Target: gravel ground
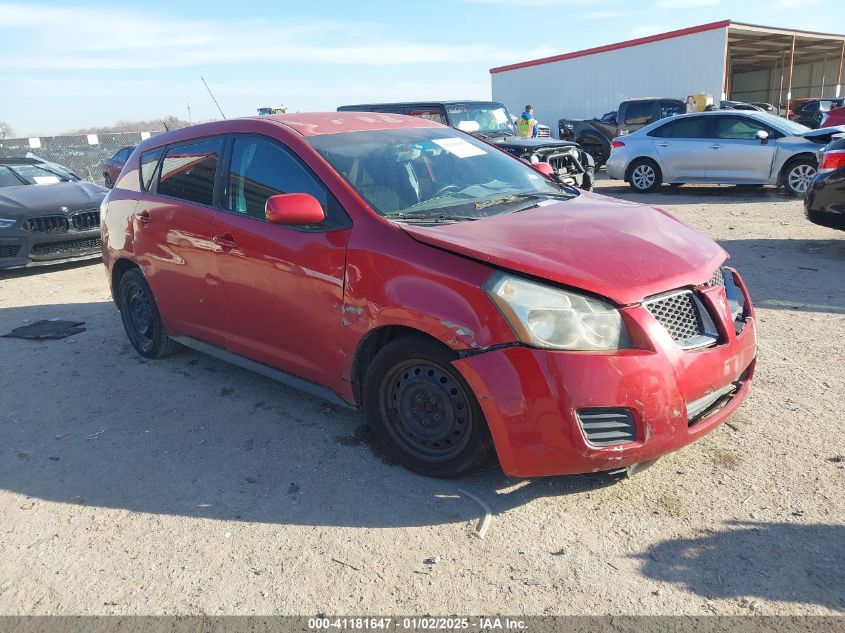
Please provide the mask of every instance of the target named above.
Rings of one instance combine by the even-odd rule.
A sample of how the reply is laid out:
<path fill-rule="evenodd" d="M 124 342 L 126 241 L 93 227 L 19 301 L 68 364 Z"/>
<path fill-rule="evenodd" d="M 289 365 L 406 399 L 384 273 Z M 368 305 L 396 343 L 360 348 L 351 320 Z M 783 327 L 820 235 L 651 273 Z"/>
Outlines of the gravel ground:
<path fill-rule="evenodd" d="M 663 206 L 720 241 L 731 254 L 757 301 L 761 350 L 751 396 L 727 425 L 627 481 L 595 476 L 515 480 L 494 469 L 455 483 L 426 479 L 386 462 L 367 434 L 362 418 L 190 350 L 161 361 L 146 361 L 131 349 L 109 296 L 101 263 L 0 274 L 0 333 L 43 317 L 85 320 L 87 331 L 66 339 L 42 342 L 3 338 L 0 347 L 0 614 L 309 614 L 324 613 L 719 614 L 845 614 L 845 425 L 840 414 L 845 407 L 845 235 L 807 223 L 799 202 L 767 189 L 689 186 L 636 197 L 618 182 L 600 181 L 599 192 Z M 488 503 L 494 514 L 485 540 L 473 536 L 482 508 L 459 488 Z"/>

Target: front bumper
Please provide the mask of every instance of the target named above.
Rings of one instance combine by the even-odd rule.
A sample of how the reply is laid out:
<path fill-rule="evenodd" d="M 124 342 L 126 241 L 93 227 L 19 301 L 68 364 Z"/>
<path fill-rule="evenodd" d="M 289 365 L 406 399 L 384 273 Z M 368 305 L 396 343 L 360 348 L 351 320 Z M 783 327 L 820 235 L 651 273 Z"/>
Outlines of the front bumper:
<path fill-rule="evenodd" d="M 96 258 L 101 256 L 101 244 L 99 227 L 90 230 L 80 231 L 72 231 L 54 234 L 46 233 L 32 233 L 16 229 L 0 231 L 0 269 L 20 268 Z"/>
<path fill-rule="evenodd" d="M 708 433 L 731 415 L 745 398 L 754 370 L 756 351 L 755 319 L 748 301 L 749 315 L 739 335 L 730 327 L 722 327 L 722 339 L 716 346 L 694 351 L 684 351 L 668 335 L 661 325 L 641 306 L 622 309 L 625 320 L 646 335 L 652 349 L 623 350 L 611 353 L 563 352 L 515 346 L 466 357 L 454 363 L 472 387 L 485 414 L 502 468 L 508 475 L 524 477 L 572 474 L 611 470 L 646 462 L 677 450 Z M 601 447 L 589 443 L 577 415 L 578 409 L 611 408 L 630 410 L 636 425 L 633 442 Z M 690 425 L 687 409 L 734 382 L 738 389 L 720 402 Z"/>

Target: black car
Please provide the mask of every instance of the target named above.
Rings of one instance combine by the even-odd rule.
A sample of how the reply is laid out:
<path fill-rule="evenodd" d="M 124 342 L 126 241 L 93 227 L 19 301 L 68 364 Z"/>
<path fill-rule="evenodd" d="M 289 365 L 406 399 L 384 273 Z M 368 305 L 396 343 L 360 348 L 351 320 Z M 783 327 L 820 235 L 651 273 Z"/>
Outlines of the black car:
<path fill-rule="evenodd" d="M 471 134 L 513 155 L 532 163 L 548 162 L 554 170 L 554 177 L 559 183 L 591 190 L 594 180 L 594 161 L 577 143 L 549 138 L 523 138 L 518 135 L 511 116 L 506 107 L 500 102 L 468 101 L 427 101 L 415 102 L 348 105 L 340 106 L 337 111 L 373 112 L 408 115 L 433 120 Z"/>
<path fill-rule="evenodd" d="M 836 138 L 821 151 L 820 155 L 818 171 L 805 197 L 805 214 L 810 221 L 821 226 L 845 230 L 845 136 Z"/>
<path fill-rule="evenodd" d="M 0 269 L 14 268 L 100 257 L 101 253 L 99 221 L 99 207 L 107 192 L 105 188 L 82 180 L 74 173 L 59 165 L 31 158 L 0 158 Z"/>
<path fill-rule="evenodd" d="M 813 129 L 820 127 L 822 119 L 825 113 L 835 108 L 842 107 L 845 103 L 845 99 L 811 99 L 813 100 L 804 101 L 795 106 L 795 110 L 791 120 L 804 125 Z"/>

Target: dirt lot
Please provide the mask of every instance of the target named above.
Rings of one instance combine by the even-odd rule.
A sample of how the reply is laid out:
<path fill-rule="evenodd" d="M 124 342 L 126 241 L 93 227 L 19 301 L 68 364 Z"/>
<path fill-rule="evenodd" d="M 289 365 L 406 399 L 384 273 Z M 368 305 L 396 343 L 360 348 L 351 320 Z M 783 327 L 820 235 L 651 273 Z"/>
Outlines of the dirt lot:
<path fill-rule="evenodd" d="M 711 435 L 624 482 L 603 476 L 515 480 L 494 469 L 456 483 L 425 479 L 385 462 L 370 442 L 361 418 L 190 350 L 162 361 L 145 361 L 131 349 L 111 301 L 101 263 L 0 274 L 0 333 L 30 321 L 57 317 L 85 320 L 87 331 L 63 340 L 40 342 L 0 339 L 0 609 L 3 614 L 503 613 L 545 614 L 825 614 L 845 612 L 845 288 L 845 235 L 806 223 L 799 202 L 770 190 L 689 186 L 638 197 L 605 180 L 598 191 L 665 207 L 723 243 L 756 297 L 761 347 L 755 385 L 739 413 Z M 492 507 L 492 523 L 484 541 L 472 535 L 482 508 L 458 489 L 469 491 Z"/>

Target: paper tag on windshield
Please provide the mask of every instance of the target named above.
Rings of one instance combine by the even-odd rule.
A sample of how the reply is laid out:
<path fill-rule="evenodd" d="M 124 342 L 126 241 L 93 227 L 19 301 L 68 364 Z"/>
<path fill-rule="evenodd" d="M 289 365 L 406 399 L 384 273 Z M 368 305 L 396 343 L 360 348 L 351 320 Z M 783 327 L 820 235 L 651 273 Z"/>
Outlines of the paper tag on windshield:
<path fill-rule="evenodd" d="M 453 154 L 461 158 L 465 158 L 475 156 L 484 155 L 487 153 L 482 149 L 475 146 L 463 139 L 459 138 L 444 138 L 442 139 L 432 139 L 432 142 Z"/>
<path fill-rule="evenodd" d="M 33 179 L 36 185 L 51 184 L 56 184 L 60 182 L 59 178 L 55 176 L 32 176 Z"/>

